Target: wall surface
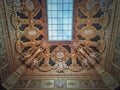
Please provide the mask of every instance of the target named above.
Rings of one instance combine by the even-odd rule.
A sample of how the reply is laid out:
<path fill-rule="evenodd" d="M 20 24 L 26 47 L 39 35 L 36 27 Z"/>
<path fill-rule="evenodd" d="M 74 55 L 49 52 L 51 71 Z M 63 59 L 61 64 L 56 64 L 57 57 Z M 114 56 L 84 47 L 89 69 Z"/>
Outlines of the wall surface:
<path fill-rule="evenodd" d="M 117 0 L 116 11 L 116 12 L 114 20 L 114 29 L 113 27 L 114 31 L 113 33 L 115 33 L 114 38 L 114 39 L 110 41 L 113 43 L 112 52 L 113 53 L 112 56 L 111 69 L 110 67 L 111 70 L 110 71 L 113 77 L 120 83 L 120 4 L 119 6 L 120 2 L 119 0 Z"/>

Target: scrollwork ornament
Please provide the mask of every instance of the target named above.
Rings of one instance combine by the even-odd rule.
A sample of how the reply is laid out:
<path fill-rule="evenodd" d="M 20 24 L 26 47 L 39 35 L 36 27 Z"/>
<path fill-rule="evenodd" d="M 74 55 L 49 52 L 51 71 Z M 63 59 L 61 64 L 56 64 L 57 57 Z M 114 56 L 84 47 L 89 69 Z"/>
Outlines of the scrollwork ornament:
<path fill-rule="evenodd" d="M 9 7 L 13 7 L 13 11 L 21 13 L 22 9 L 20 0 L 7 0 L 7 4 Z"/>
<path fill-rule="evenodd" d="M 101 10 L 101 11 L 105 11 L 105 7 L 109 5 L 114 1 L 112 0 L 99 0 L 99 6 Z"/>
<path fill-rule="evenodd" d="M 106 45 L 104 40 L 102 40 L 98 42 L 98 46 L 97 47 L 99 51 L 100 54 L 104 53 L 105 49 L 106 49 Z"/>
<path fill-rule="evenodd" d="M 18 53 L 22 53 L 22 52 L 24 48 L 22 42 L 23 41 L 17 40 L 16 43 L 16 49 Z"/>

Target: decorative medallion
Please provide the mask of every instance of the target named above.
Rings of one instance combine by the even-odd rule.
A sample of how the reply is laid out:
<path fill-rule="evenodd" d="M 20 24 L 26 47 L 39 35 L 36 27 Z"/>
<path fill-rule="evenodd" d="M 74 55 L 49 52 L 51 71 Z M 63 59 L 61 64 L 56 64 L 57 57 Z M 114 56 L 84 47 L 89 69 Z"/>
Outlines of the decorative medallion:
<path fill-rule="evenodd" d="M 87 39 L 91 39 L 95 37 L 97 33 L 97 29 L 96 31 L 95 27 L 91 26 L 86 26 L 88 27 L 84 27 L 80 32 L 80 33 L 83 37 Z"/>
<path fill-rule="evenodd" d="M 91 10 L 93 9 L 98 2 L 95 0 L 88 0 L 86 3 L 86 9 Z"/>
<path fill-rule="evenodd" d="M 40 29 L 39 31 L 38 28 L 34 27 L 27 27 L 25 30 L 25 37 L 29 39 L 34 39 L 38 37 L 41 33 Z"/>
<path fill-rule="evenodd" d="M 64 53 L 62 51 L 58 51 L 60 52 L 57 52 L 56 57 L 59 58 L 63 58 L 64 57 Z"/>
<path fill-rule="evenodd" d="M 58 79 L 56 82 L 57 87 L 59 88 L 63 88 L 65 84 L 65 81 L 61 79 Z"/>
<path fill-rule="evenodd" d="M 29 14 L 33 16 L 34 15 L 39 12 L 40 8 L 40 5 L 38 0 L 22 0 L 22 4 L 23 12 L 26 16 L 29 16 Z"/>
<path fill-rule="evenodd" d="M 26 0 L 25 3 L 25 7 L 30 11 L 32 11 L 34 8 L 34 3 L 30 0 Z"/>
<path fill-rule="evenodd" d="M 93 34 L 93 30 L 91 29 L 86 29 L 88 30 L 84 30 L 83 32 L 85 35 L 89 35 Z"/>
<path fill-rule="evenodd" d="M 27 33 L 32 36 L 36 35 L 36 31 L 32 30 L 31 30 Z"/>
<path fill-rule="evenodd" d="M 56 62 L 58 60 L 56 59 L 61 59 L 67 61 L 69 60 L 69 52 L 63 47 L 59 47 L 55 49 L 51 54 L 51 59 Z"/>
<path fill-rule="evenodd" d="M 82 0 L 81 3 L 81 5 L 79 6 L 84 14 L 87 16 L 88 16 L 88 14 L 92 15 L 93 16 L 99 11 L 98 0 Z"/>

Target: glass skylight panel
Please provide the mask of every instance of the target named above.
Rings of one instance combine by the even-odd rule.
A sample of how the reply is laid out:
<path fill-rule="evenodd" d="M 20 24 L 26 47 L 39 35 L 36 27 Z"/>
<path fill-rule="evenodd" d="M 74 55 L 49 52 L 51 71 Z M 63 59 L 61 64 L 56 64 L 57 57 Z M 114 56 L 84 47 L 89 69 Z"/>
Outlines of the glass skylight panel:
<path fill-rule="evenodd" d="M 71 41 L 72 39 L 72 34 L 73 22 L 72 24 L 73 20 L 73 0 L 47 0 L 47 13 L 48 29 L 48 40 L 51 41 Z"/>

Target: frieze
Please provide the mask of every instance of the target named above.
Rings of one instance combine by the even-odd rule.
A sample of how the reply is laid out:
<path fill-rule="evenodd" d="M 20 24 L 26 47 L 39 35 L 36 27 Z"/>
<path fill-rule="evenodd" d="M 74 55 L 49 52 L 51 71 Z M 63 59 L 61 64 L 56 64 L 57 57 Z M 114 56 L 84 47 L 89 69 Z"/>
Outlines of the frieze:
<path fill-rule="evenodd" d="M 85 89 L 89 89 L 87 88 L 92 89 L 100 88 L 103 89 L 107 89 L 107 88 L 104 84 L 102 80 L 87 80 L 73 79 L 40 79 L 38 80 L 19 80 L 17 84 L 14 88 L 14 89 L 21 88 L 21 89 L 24 88 L 24 89 L 27 88 L 31 88 L 32 86 L 33 89 L 42 88 L 67 88 L 65 89 L 70 88 L 68 89 L 72 88 L 70 89 L 74 88 L 79 89 L 77 88 Z"/>

